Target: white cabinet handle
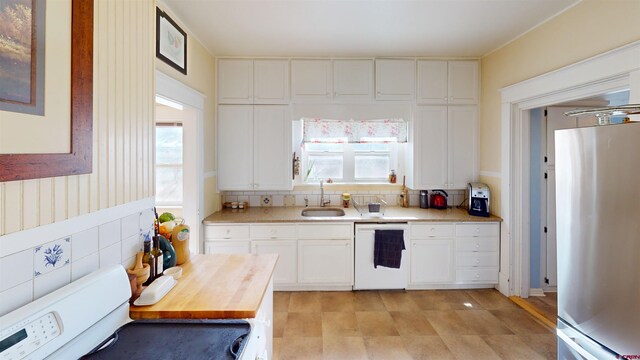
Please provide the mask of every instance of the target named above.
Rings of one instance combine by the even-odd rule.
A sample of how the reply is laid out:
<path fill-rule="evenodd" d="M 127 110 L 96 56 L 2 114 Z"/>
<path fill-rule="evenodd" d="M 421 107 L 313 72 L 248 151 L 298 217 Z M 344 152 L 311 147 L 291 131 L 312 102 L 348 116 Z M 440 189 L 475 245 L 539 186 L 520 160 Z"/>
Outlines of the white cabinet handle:
<path fill-rule="evenodd" d="M 327 97 L 331 97 L 331 93 L 329 92 L 327 92 L 326 95 Z"/>
<path fill-rule="evenodd" d="M 444 100 L 447 101 L 449 99 L 446 97 L 444 97 Z"/>
<path fill-rule="evenodd" d="M 480 259 L 476 259 L 476 264 L 479 264 L 480 263 Z"/>
<path fill-rule="evenodd" d="M 478 274 L 476 274 L 476 278 L 479 278 L 481 276 Z"/>

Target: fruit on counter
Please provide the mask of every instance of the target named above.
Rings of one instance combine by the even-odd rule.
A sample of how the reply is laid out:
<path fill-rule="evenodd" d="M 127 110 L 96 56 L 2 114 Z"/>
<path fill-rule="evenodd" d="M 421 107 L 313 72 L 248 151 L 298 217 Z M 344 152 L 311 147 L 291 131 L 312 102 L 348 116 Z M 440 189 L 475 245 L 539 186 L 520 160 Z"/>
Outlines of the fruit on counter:
<path fill-rule="evenodd" d="M 175 220 L 171 220 L 160 224 L 160 226 L 164 226 L 170 233 L 172 231 L 176 224 L 176 222 Z"/>
<path fill-rule="evenodd" d="M 172 238 L 171 237 L 172 231 L 171 231 L 163 224 L 159 226 L 159 231 L 158 229 L 159 234 L 163 236 L 168 239 Z"/>
<path fill-rule="evenodd" d="M 175 220 L 175 216 L 171 213 L 167 212 L 163 212 L 158 218 L 158 222 L 161 224 L 166 222 Z"/>

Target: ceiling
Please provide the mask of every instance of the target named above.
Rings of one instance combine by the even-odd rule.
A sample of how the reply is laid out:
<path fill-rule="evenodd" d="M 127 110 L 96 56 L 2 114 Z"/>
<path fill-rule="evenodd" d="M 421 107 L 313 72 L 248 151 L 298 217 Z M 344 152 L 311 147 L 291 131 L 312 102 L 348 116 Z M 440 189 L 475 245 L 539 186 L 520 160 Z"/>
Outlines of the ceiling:
<path fill-rule="evenodd" d="M 166 5 L 211 53 L 217 56 L 372 56 L 480 57 L 500 47 L 582 0 L 337 0 L 162 0 Z"/>

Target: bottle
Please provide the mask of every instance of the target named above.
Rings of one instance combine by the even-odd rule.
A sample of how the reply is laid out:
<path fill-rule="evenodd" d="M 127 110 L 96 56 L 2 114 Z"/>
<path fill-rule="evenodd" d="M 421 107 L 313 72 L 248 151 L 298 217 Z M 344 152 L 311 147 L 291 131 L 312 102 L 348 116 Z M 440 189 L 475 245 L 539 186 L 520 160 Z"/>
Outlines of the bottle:
<path fill-rule="evenodd" d="M 160 248 L 159 243 L 159 236 L 157 235 L 153 237 L 153 247 L 151 251 L 151 252 L 155 258 L 156 266 L 156 278 L 161 276 L 163 272 L 163 267 L 164 259 L 163 252 Z"/>
<path fill-rule="evenodd" d="M 395 184 L 397 180 L 397 175 L 395 174 L 395 170 L 391 170 L 390 174 L 389 175 L 389 181 L 390 183 Z"/>
<path fill-rule="evenodd" d="M 147 281 L 141 285 L 146 286 L 151 284 L 156 277 L 157 272 L 156 269 L 156 261 L 155 257 L 151 251 L 152 249 L 152 244 L 150 240 L 144 240 L 144 248 L 143 263 L 148 264 L 150 269 L 150 275 Z"/>
<path fill-rule="evenodd" d="M 190 256 L 189 243 L 190 234 L 190 230 L 189 226 L 182 224 L 175 226 L 172 233 L 172 243 L 175 250 L 176 256 L 176 265 L 180 265 L 184 263 L 189 260 Z"/>

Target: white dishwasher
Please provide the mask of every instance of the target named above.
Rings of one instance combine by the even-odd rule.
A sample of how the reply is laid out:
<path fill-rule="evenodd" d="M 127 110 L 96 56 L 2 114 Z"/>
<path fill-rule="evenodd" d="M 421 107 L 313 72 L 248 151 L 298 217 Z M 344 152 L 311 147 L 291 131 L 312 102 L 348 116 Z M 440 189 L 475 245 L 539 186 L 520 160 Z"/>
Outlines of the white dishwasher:
<path fill-rule="evenodd" d="M 355 223 L 355 269 L 354 290 L 393 289 L 405 289 L 408 283 L 409 277 L 410 246 L 406 243 L 409 226 L 405 223 Z M 402 255 L 400 268 L 398 269 L 379 266 L 374 269 L 374 254 L 375 230 L 403 230 L 406 250 L 402 251 Z"/>

